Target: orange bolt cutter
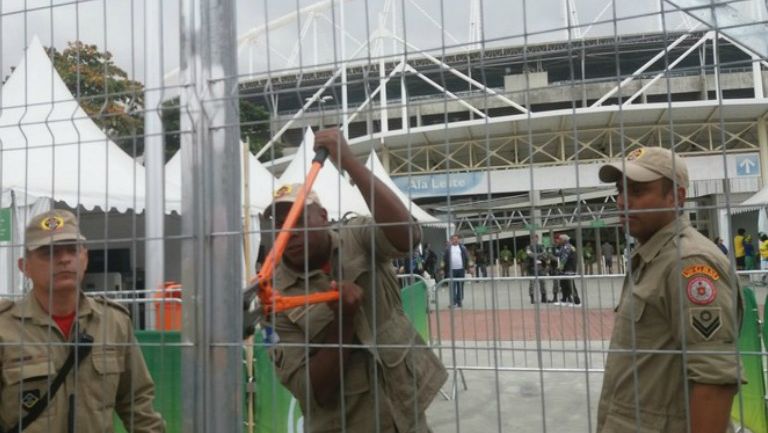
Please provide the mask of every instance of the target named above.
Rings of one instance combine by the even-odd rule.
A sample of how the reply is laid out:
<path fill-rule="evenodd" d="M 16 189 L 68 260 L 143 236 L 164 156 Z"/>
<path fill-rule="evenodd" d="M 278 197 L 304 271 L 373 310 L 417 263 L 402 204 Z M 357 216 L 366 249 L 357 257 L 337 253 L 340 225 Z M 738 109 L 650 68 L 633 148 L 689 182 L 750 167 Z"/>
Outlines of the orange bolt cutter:
<path fill-rule="evenodd" d="M 322 147 L 315 155 L 309 172 L 303 185 L 291 207 L 272 248 L 266 258 L 256 278 L 250 282 L 243 295 L 244 309 L 244 337 L 253 333 L 253 325 L 261 315 L 268 315 L 307 305 L 337 301 L 340 296 L 333 281 L 331 291 L 294 296 L 283 296 L 272 287 L 272 278 L 274 270 L 279 263 L 289 240 L 291 233 L 304 209 L 305 199 L 312 186 L 328 155 L 328 151 Z M 250 306 L 257 297 L 262 310 Z"/>

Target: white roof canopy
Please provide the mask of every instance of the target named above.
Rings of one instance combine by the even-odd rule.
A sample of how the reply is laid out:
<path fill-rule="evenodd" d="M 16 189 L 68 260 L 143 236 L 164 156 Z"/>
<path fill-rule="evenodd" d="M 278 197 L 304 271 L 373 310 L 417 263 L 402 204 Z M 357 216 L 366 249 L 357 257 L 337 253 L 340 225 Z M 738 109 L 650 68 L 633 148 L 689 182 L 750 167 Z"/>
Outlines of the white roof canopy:
<path fill-rule="evenodd" d="M 370 216 L 370 211 L 361 193 L 343 177 L 330 160 L 327 160 L 317 177 L 312 189 L 317 192 L 322 205 L 328 212 L 329 219 L 338 220 L 348 212 L 352 212 L 362 215 Z M 304 139 L 287 168 L 280 177 L 279 184 L 304 183 L 311 166 L 314 155 L 314 135 L 311 129 L 307 128 Z"/>
<path fill-rule="evenodd" d="M 272 174 L 258 161 L 254 155 L 249 152 L 248 163 L 250 199 L 251 214 L 255 214 L 262 213 L 270 204 L 272 200 L 272 193 L 276 188 L 276 180 Z M 181 151 L 179 151 L 165 164 L 166 190 L 166 196 L 180 196 L 180 185 L 182 184 L 181 163 Z M 245 166 L 241 165 L 241 180 L 243 180 L 245 171 Z M 242 189 L 243 199 L 243 204 L 245 204 L 245 188 Z"/>
<path fill-rule="evenodd" d="M 760 190 L 738 205 L 738 206 L 731 209 L 731 214 L 738 214 L 750 211 L 754 211 L 768 206 L 768 185 L 762 187 Z"/>
<path fill-rule="evenodd" d="M 40 197 L 49 197 L 73 207 L 80 205 L 88 209 L 92 208 L 144 211 L 145 169 L 109 139 L 81 108 L 55 69 L 38 39 L 34 38 L 27 50 L 24 57 L 3 87 L 0 115 L 0 149 L 1 169 L 0 190 L 13 190 Z M 166 199 L 166 212 L 179 211 L 179 195 L 168 195 Z"/>

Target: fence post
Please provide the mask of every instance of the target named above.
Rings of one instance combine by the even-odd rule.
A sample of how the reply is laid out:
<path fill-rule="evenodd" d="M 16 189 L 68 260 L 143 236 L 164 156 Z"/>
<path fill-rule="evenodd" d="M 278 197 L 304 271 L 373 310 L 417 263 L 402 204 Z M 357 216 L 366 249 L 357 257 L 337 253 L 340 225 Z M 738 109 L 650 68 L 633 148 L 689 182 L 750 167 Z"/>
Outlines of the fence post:
<path fill-rule="evenodd" d="M 235 0 L 183 0 L 181 7 L 181 78 L 182 212 L 182 251 L 183 317 L 182 384 L 183 431 L 193 433 L 238 432 L 242 430 L 242 311 L 241 306 L 242 266 L 240 237 L 231 235 L 240 231 L 240 160 L 235 19 Z"/>

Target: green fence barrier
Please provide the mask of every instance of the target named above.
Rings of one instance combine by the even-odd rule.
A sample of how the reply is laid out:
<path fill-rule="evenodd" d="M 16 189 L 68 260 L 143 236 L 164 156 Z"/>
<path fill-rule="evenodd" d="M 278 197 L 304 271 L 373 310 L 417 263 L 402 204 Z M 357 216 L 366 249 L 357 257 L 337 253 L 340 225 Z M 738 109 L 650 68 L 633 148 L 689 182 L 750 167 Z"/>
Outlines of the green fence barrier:
<path fill-rule="evenodd" d="M 298 427 L 302 420 L 301 409 L 292 395 L 279 381 L 276 375 L 267 350 L 268 346 L 263 343 L 262 337 L 258 332 L 254 339 L 254 380 L 256 393 L 254 397 L 254 416 L 256 427 L 254 431 L 260 433 L 285 432 L 298 432 L 303 430 Z"/>
<path fill-rule="evenodd" d="M 768 432 L 768 415 L 764 398 L 765 394 L 765 381 L 763 369 L 763 355 L 742 355 L 742 363 L 748 384 L 742 386 L 739 393 L 734 400 L 731 416 L 733 420 L 754 432 Z M 750 288 L 743 289 L 745 311 L 739 337 L 739 349 L 744 352 L 762 352 L 763 348 L 760 336 L 758 308 L 754 291 Z M 741 415 L 743 401 L 743 421 Z"/>
<path fill-rule="evenodd" d="M 401 290 L 401 296 L 405 313 L 410 319 L 414 327 L 426 343 L 430 341 L 428 311 L 428 302 L 427 287 L 425 283 L 421 281 L 406 287 Z"/>
<path fill-rule="evenodd" d="M 180 332 L 137 331 L 136 336 L 155 384 L 156 392 L 154 407 L 165 419 L 168 433 L 180 433 L 182 421 L 181 406 L 181 348 L 179 344 L 181 340 Z M 287 389 L 281 385 L 275 373 L 265 344 L 258 333 L 254 338 L 253 351 L 254 378 L 251 390 L 254 394 L 253 410 L 256 433 L 280 433 L 301 431 L 302 414 L 299 405 Z M 427 287 L 424 282 L 419 282 L 402 289 L 401 293 L 405 312 L 425 341 L 429 341 L 429 332 Z M 115 432 L 127 433 L 119 419 L 115 418 Z M 247 393 L 244 399 L 244 420 L 247 421 L 248 402 Z M 244 384 L 249 380 L 244 367 Z"/>

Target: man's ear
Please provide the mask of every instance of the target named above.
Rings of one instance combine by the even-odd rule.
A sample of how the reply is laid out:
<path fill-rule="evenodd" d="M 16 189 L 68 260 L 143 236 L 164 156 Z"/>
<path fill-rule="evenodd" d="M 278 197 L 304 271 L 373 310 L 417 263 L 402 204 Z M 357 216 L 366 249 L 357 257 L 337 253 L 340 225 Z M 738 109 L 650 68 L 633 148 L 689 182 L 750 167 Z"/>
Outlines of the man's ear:
<path fill-rule="evenodd" d="M 26 261 L 27 263 L 26 257 L 22 257 L 18 259 L 17 264 L 19 271 L 23 273 L 26 277 L 27 276 L 26 267 Z"/>
<path fill-rule="evenodd" d="M 677 190 L 677 198 L 676 196 L 678 206 L 681 210 L 684 208 L 684 204 L 686 199 L 686 194 L 687 196 L 686 189 L 683 187 L 678 187 Z"/>

